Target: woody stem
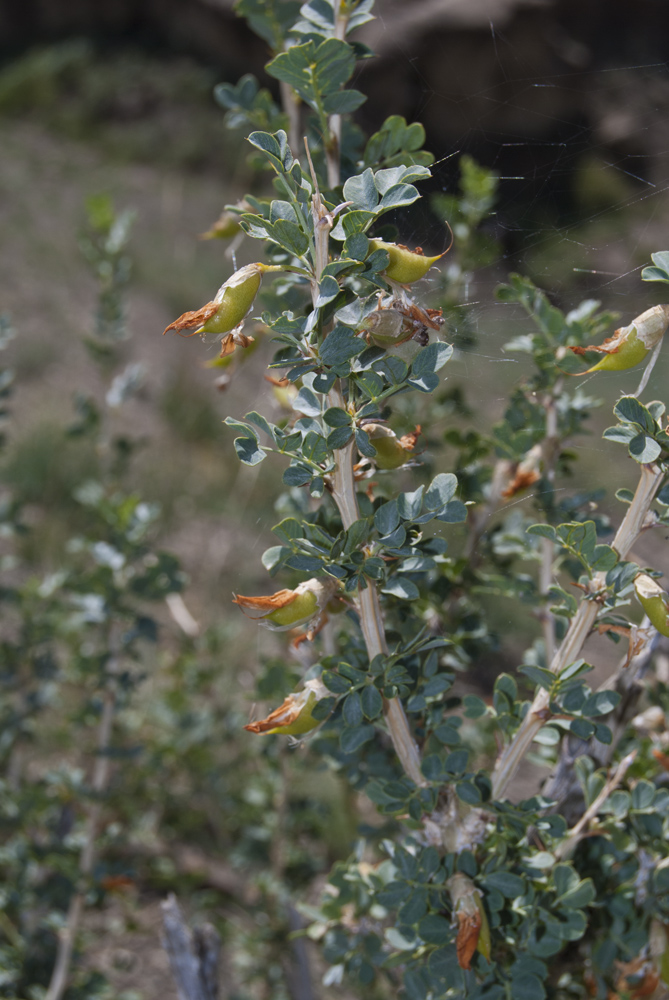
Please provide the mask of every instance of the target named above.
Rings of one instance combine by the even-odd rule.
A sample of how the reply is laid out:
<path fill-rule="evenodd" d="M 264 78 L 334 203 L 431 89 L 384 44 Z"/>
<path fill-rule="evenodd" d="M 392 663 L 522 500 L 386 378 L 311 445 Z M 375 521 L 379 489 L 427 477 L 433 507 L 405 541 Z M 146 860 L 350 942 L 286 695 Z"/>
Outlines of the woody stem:
<path fill-rule="evenodd" d="M 499 757 L 492 776 L 493 798 L 499 798 L 503 795 L 535 737 L 544 724 L 549 713 L 550 693 L 542 688 L 537 693 L 524 718 L 509 745 Z M 606 573 L 599 572 L 590 581 L 589 594 L 584 598 L 572 620 L 566 635 L 551 663 L 550 670 L 557 676 L 570 664 L 576 660 L 594 624 L 601 606 L 596 597 L 606 586 Z M 640 479 L 633 499 L 619 528 L 612 545 L 621 559 L 625 558 L 643 529 L 645 520 L 658 487 L 664 476 L 664 471 L 656 465 L 643 465 L 641 469 Z"/>
<path fill-rule="evenodd" d="M 85 829 L 84 841 L 79 861 L 79 873 L 82 878 L 90 878 L 95 862 L 95 851 L 102 809 L 101 797 L 106 790 L 109 778 L 111 761 L 109 749 L 116 706 L 116 694 L 113 677 L 119 668 L 116 660 L 112 660 L 107 669 L 112 676 L 103 695 L 103 704 L 98 731 L 97 748 L 98 755 L 94 767 L 91 787 L 96 799 L 89 808 Z M 79 887 L 71 899 L 64 927 L 60 930 L 56 960 L 45 1000 L 61 1000 L 68 983 L 74 947 L 84 909 L 85 891 Z"/>
<path fill-rule="evenodd" d="M 384 716 L 397 755 L 406 774 L 416 785 L 425 786 L 426 781 L 421 772 L 419 751 L 413 739 L 402 703 L 396 698 L 384 699 Z M 335 452 L 335 468 L 331 476 L 332 495 L 342 518 L 343 527 L 347 529 L 360 518 L 354 473 L 354 443 L 352 441 Z M 388 655 L 388 650 L 378 592 L 373 581 L 368 579 L 366 589 L 359 589 L 358 602 L 361 628 L 370 662 L 378 655 Z M 328 261 L 328 240 L 331 223 L 316 187 L 312 202 L 315 256 L 314 263 L 315 280 L 312 287 L 314 304 L 318 294 L 318 280 Z M 341 381 L 337 380 L 328 394 L 328 406 L 346 410 L 347 406 L 342 389 Z"/>

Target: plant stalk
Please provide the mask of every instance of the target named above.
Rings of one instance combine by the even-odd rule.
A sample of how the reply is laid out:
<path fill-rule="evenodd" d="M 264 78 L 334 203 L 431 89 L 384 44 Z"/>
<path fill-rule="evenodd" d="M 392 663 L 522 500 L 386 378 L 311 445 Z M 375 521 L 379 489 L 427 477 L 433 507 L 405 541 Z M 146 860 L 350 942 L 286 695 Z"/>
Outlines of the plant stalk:
<path fill-rule="evenodd" d="M 535 737 L 548 718 L 550 699 L 549 692 L 542 688 L 537 693 L 524 718 L 509 745 L 499 757 L 492 776 L 492 798 L 499 798 L 503 795 Z M 617 532 L 612 546 L 618 553 L 621 559 L 625 558 L 643 530 L 645 520 L 656 492 L 664 476 L 664 471 L 656 465 L 646 465 L 641 467 L 640 479 L 633 499 Z M 605 588 L 606 574 L 601 572 L 594 575 L 590 585 L 590 594 L 584 598 L 572 620 L 566 635 L 550 665 L 551 672 L 558 676 L 569 664 L 576 661 L 601 608 L 596 596 Z"/>
<path fill-rule="evenodd" d="M 113 687 L 108 687 L 104 694 L 103 707 L 99 725 L 97 746 L 98 754 L 95 762 L 91 787 L 96 798 L 89 810 L 85 828 L 85 837 L 79 863 L 79 874 L 82 879 L 87 879 L 92 872 L 95 860 L 95 851 L 102 805 L 99 800 L 106 789 L 109 778 L 110 768 L 109 748 L 116 704 L 116 695 Z M 79 888 L 74 894 L 70 902 L 65 925 L 60 932 L 56 960 L 45 1000 L 60 1000 L 67 986 L 74 947 L 84 908 L 85 892 Z M 109 667 L 110 672 L 115 673 L 115 664 Z"/>
<path fill-rule="evenodd" d="M 324 145 L 326 160 L 328 185 L 331 189 L 337 187 L 340 182 L 340 165 L 342 118 L 341 114 L 332 114 L 327 118 L 328 132 Z M 345 40 L 348 21 L 347 7 L 346 0 L 335 0 L 334 37 L 341 41 Z"/>
<path fill-rule="evenodd" d="M 555 654 L 555 620 L 548 607 L 548 592 L 552 584 L 554 548 L 551 539 L 541 538 L 541 549 L 540 591 L 545 600 L 542 610 L 542 626 L 544 639 L 545 661 L 551 663 Z M 558 436 L 556 396 L 561 386 L 559 381 L 555 388 L 545 401 L 546 429 L 542 448 L 545 480 L 550 484 L 551 492 L 555 481 L 555 463 L 558 446 Z"/>
<path fill-rule="evenodd" d="M 662 346 L 663 338 L 660 338 L 653 351 L 644 371 L 639 385 L 633 395 L 638 398 L 645 389 L 658 359 Z"/>
<path fill-rule="evenodd" d="M 288 138 L 289 146 L 294 157 L 299 156 L 300 144 L 300 98 L 291 86 L 284 81 L 280 81 L 279 86 L 282 107 L 288 118 Z"/>
<path fill-rule="evenodd" d="M 555 852 L 556 861 L 560 861 L 570 856 L 579 842 L 586 834 L 587 825 L 597 814 L 600 808 L 622 781 L 628 769 L 633 762 L 637 754 L 637 750 L 633 750 L 621 760 L 602 788 L 600 792 L 569 833 L 568 838 L 560 843 Z"/>
<path fill-rule="evenodd" d="M 418 786 L 425 786 L 427 782 L 421 772 L 419 751 L 413 739 L 402 703 L 396 698 L 384 700 L 384 716 L 396 753 L 407 776 Z M 335 468 L 331 476 L 332 495 L 340 513 L 345 530 L 360 518 L 354 473 L 354 443 L 352 441 L 336 452 Z M 368 579 L 366 589 L 359 589 L 358 602 L 361 628 L 370 662 L 379 654 L 387 655 L 388 651 L 378 593 L 374 582 Z M 314 190 L 312 205 L 315 256 L 314 263 L 315 280 L 312 284 L 312 297 L 315 303 L 318 293 L 318 280 L 329 258 L 328 239 L 332 221 L 323 204 L 317 184 L 307 144 L 307 153 L 312 171 Z M 328 406 L 348 409 L 339 379 L 328 393 Z M 339 176 L 339 166 L 337 162 L 337 184 Z"/>

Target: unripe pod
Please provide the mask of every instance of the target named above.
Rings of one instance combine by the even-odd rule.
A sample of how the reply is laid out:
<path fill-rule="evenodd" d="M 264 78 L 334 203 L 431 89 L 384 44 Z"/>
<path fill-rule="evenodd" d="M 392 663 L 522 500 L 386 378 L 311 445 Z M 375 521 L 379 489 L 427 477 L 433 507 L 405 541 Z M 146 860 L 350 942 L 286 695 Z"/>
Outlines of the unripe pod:
<path fill-rule="evenodd" d="M 391 308 L 375 310 L 366 317 L 364 327 L 374 345 L 383 348 L 390 348 L 405 342 L 413 335 L 413 329 L 406 317 L 400 310 Z"/>
<path fill-rule="evenodd" d="M 282 409 L 292 412 L 294 408 L 293 404 L 298 394 L 298 389 L 296 384 L 285 378 L 278 379 L 272 376 L 265 375 L 264 377 L 271 385 L 274 398 Z"/>
<path fill-rule="evenodd" d="M 241 232 L 240 217 L 240 213 L 255 213 L 253 208 L 247 201 L 243 200 L 236 203 L 234 207 L 237 211 L 226 208 L 209 230 L 201 234 L 201 239 L 230 239 L 237 235 Z"/>
<path fill-rule="evenodd" d="M 252 306 L 260 286 L 262 273 L 262 266 L 258 264 L 250 264 L 237 271 L 220 288 L 214 300 L 216 308 L 210 317 L 206 319 L 201 328 L 203 332 L 220 334 L 229 332 L 241 323 Z"/>
<path fill-rule="evenodd" d="M 227 334 L 241 324 L 252 306 L 260 285 L 262 274 L 268 267 L 260 263 L 253 263 L 239 269 L 221 286 L 214 300 L 197 310 L 185 313 L 167 327 L 164 333 L 171 329 L 179 331 L 196 327 L 192 335 L 200 333 Z"/>
<path fill-rule="evenodd" d="M 280 706 L 263 719 L 244 726 L 245 730 L 257 733 L 277 734 L 297 736 L 306 734 L 319 726 L 323 720 L 313 719 L 313 710 L 316 704 L 324 698 L 329 697 L 330 693 L 319 679 L 306 681 L 303 691 L 288 696 Z"/>
<path fill-rule="evenodd" d="M 324 612 L 327 605 L 337 589 L 338 583 L 332 579 L 319 580 L 314 578 L 303 582 L 293 590 L 285 589 L 268 596 L 251 596 L 235 595 L 233 602 L 239 605 L 247 616 L 259 621 L 264 626 L 277 631 L 282 631 L 298 627 L 310 621 Z"/>
<path fill-rule="evenodd" d="M 647 310 L 635 319 L 629 326 L 617 329 L 612 337 L 606 339 L 600 346 L 568 347 L 574 354 L 581 355 L 595 351 L 603 354 L 602 359 L 581 374 L 586 374 L 602 370 L 621 371 L 632 368 L 644 360 L 649 351 L 655 347 L 663 336 L 669 324 L 669 305 L 658 305 Z"/>
<path fill-rule="evenodd" d="M 387 471 L 396 469 L 405 464 L 411 458 L 420 429 L 414 434 L 404 436 L 400 440 L 390 428 L 383 424 L 376 424 L 372 423 L 364 425 L 363 429 L 368 436 L 376 451 L 373 461 L 378 469 Z"/>
<path fill-rule="evenodd" d="M 203 233 L 200 238 L 203 239 L 230 239 L 241 232 L 241 228 L 238 214 L 228 211 L 224 211 L 219 217 L 209 230 Z"/>
<path fill-rule="evenodd" d="M 661 635 L 669 637 L 669 594 L 651 577 L 647 574 L 641 573 L 635 579 L 634 584 L 637 597 L 650 621 Z"/>
<path fill-rule="evenodd" d="M 404 285 L 410 284 L 423 278 L 436 261 L 440 259 L 444 254 L 429 257 L 425 256 L 419 248 L 414 252 L 401 245 L 373 239 L 370 242 L 371 251 L 384 250 L 389 254 L 389 261 L 388 265 L 383 273 L 390 279 Z"/>

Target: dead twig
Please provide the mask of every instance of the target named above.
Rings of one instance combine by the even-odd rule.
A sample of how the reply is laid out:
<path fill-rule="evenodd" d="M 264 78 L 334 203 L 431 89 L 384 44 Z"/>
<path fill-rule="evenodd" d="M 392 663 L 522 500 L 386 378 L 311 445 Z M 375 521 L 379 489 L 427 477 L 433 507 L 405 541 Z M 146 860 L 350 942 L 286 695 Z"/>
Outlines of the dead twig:
<path fill-rule="evenodd" d="M 176 983 L 179 1000 L 218 1000 L 218 966 L 221 942 L 217 930 L 209 923 L 191 931 L 187 924 L 174 894 L 170 895 L 162 904 L 164 934 L 163 945 L 168 955 L 173 977 Z"/>

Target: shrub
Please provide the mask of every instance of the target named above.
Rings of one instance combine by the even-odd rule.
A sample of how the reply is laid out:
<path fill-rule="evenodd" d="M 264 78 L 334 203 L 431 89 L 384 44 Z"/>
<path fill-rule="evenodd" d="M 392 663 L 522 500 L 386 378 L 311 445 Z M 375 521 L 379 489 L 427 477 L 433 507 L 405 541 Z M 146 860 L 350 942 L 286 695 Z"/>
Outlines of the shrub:
<path fill-rule="evenodd" d="M 372 0 L 311 0 L 303 5 L 239 0 L 237 7 L 273 50 L 266 72 L 280 83 L 282 107 L 251 78 L 216 89 L 231 126 L 248 125 L 251 165 L 270 170 L 274 193 L 229 207 L 217 230 L 225 237 L 238 230 L 263 243 L 267 260 L 238 270 L 209 302 L 171 325 L 222 342 L 221 361 L 231 372 L 252 346 L 244 314 L 261 310 L 253 300 L 261 280 L 278 271 L 261 322 L 278 345 L 270 370 L 292 409 L 276 424 L 257 412 L 228 419 L 239 460 L 252 467 L 277 454 L 286 462 L 276 544 L 263 555 L 263 565 L 282 585 L 271 595 L 235 597 L 244 614 L 275 630 L 301 629 L 292 644 L 313 643 L 302 683 L 279 707 L 246 728 L 266 739 L 299 740 L 375 804 L 383 825 L 369 828 L 351 860 L 336 866 L 319 907 L 309 908 L 309 935 L 323 942 L 328 984 L 350 976 L 364 993 L 375 982 L 414 1000 L 435 997 L 500 998 L 643 996 L 668 977 L 666 841 L 669 807 L 661 739 L 632 721 L 643 675 L 667 626 L 667 593 L 654 581 L 661 574 L 632 555 L 641 534 L 669 524 L 665 404 L 640 401 L 649 367 L 637 391 L 619 398 L 606 437 L 636 464 L 638 484 L 616 494 L 622 506 L 615 531 L 596 507 L 600 494 L 577 486 L 582 437 L 596 403 L 570 375 L 655 363 L 669 315 L 669 307 L 653 307 L 606 339 L 615 317 L 588 300 L 565 314 L 528 280 L 516 274 L 496 292 L 500 301 L 525 309 L 532 327 L 505 345 L 526 361 L 524 380 L 512 392 L 502 420 L 482 434 L 467 426 L 463 398 L 442 396 L 440 373 L 453 357 L 454 326 L 462 273 L 489 256 L 491 241 L 478 229 L 493 205 L 495 177 L 465 159 L 460 199 L 434 203 L 449 212 L 457 264 L 447 277 L 432 270 L 442 255 L 404 247 L 388 220 L 418 201 L 432 162 L 421 126 L 393 115 L 367 141 L 349 119 L 365 96 L 348 85 L 367 49 L 348 38 L 371 15 Z M 482 662 L 501 659 L 500 618 L 519 668 L 496 675 L 490 698 L 475 695 L 464 679 Z M 613 639 L 605 681 L 592 690 L 584 644 L 596 632 Z M 445 440 L 457 454 L 453 473 L 422 451 L 437 442 L 435 413 L 450 418 Z M 516 780 L 525 762 L 549 765 L 552 778 Z M 665 710 L 667 688 L 651 684 L 647 697 Z M 541 636 L 520 654 L 533 618 L 540 622 Z M 662 254 L 645 279 L 668 281 Z"/>

